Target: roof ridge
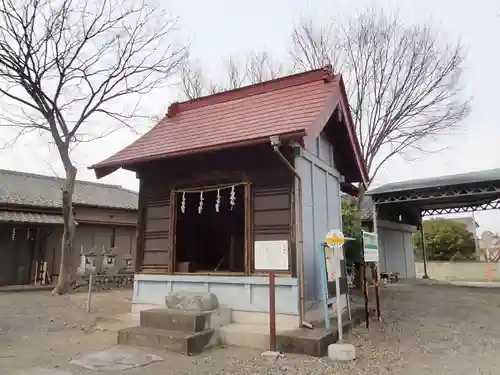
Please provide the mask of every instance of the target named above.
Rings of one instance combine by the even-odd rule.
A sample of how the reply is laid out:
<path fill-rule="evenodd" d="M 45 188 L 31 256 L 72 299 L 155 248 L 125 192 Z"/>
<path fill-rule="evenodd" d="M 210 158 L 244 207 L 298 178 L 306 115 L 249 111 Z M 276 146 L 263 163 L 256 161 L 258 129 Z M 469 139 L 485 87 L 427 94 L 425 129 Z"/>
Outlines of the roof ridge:
<path fill-rule="evenodd" d="M 49 180 L 64 181 L 64 178 L 60 177 L 41 174 L 4 169 L 0 169 L 0 174 L 7 174 L 20 176 L 27 177 L 31 177 L 41 179 Z M 125 188 L 120 185 L 109 184 L 105 184 L 97 182 L 82 180 L 77 179 L 75 182 L 82 184 L 93 185 L 91 186 L 102 187 L 115 188 L 120 190 L 129 192 L 137 194 L 135 191 Z"/>
<path fill-rule="evenodd" d="M 178 113 L 190 110 L 249 97 L 282 89 L 300 85 L 321 79 L 326 80 L 335 76 L 331 65 L 327 65 L 321 68 L 298 73 L 241 87 L 212 94 L 182 102 L 176 102 L 171 104 L 168 109 L 167 117 L 173 117 Z"/>

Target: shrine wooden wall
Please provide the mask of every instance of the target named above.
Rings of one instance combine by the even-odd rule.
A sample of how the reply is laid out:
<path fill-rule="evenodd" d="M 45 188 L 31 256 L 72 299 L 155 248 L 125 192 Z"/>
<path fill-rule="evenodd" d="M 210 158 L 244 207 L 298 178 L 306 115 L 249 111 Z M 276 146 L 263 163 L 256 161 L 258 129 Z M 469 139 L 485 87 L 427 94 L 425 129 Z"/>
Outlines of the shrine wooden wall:
<path fill-rule="evenodd" d="M 173 222 L 170 208 L 171 193 L 174 189 L 248 181 L 250 185 L 250 195 L 248 211 L 248 229 L 250 234 L 248 262 L 253 263 L 253 241 L 258 240 L 289 240 L 291 272 L 295 275 L 295 240 L 294 199 L 293 188 L 294 176 L 272 150 L 269 144 L 215 152 L 167 160 L 144 165 L 138 172 L 140 180 L 138 249 L 136 270 L 146 273 L 172 273 L 174 256 L 173 241 Z M 248 267 L 249 274 L 253 268 Z"/>

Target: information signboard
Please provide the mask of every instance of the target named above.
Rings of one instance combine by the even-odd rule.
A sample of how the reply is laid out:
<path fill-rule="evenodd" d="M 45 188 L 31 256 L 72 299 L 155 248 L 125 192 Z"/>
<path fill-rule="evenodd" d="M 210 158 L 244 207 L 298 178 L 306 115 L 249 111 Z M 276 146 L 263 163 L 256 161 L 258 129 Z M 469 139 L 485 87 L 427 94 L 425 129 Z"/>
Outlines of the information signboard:
<path fill-rule="evenodd" d="M 254 266 L 255 270 L 264 271 L 287 271 L 289 268 L 289 260 L 288 241 L 285 240 L 281 241 L 255 241 L 254 246 Z"/>
<path fill-rule="evenodd" d="M 363 231 L 363 246 L 364 262 L 379 262 L 379 256 L 378 241 L 377 236 L 375 233 Z"/>

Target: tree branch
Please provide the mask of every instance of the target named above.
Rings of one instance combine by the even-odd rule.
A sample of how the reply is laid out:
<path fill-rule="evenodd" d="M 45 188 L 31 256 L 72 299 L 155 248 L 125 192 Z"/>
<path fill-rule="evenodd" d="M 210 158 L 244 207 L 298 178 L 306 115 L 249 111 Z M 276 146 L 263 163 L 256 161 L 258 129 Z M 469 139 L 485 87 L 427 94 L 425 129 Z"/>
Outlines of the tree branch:
<path fill-rule="evenodd" d="M 189 100 L 212 94 L 219 92 L 240 88 L 245 86 L 278 78 L 289 73 L 293 72 L 294 67 L 288 67 L 284 64 L 272 58 L 271 54 L 265 51 L 259 52 L 251 52 L 240 58 L 232 56 L 223 61 L 224 75 L 223 79 L 215 81 L 208 79 L 203 71 L 199 62 L 192 60 L 186 62 L 181 69 L 180 80 L 181 82 L 180 89 L 184 97 Z"/>
<path fill-rule="evenodd" d="M 338 27 L 332 22 L 327 28 L 312 20 L 303 21 L 296 26 L 292 34 L 291 56 L 297 66 L 304 70 L 319 68 L 327 62 L 333 62 L 342 68 L 358 137 L 365 162 L 370 171 L 370 182 L 389 159 L 412 150 L 429 151 L 429 147 L 424 147 L 429 140 L 454 133 L 461 128 L 462 121 L 470 112 L 469 99 L 463 96 L 461 77 L 464 53 L 460 43 L 444 44 L 435 32 L 425 25 L 409 25 L 402 22 L 397 13 L 392 15 L 383 11 L 369 10 L 359 14 L 343 26 Z M 343 37 L 338 43 L 332 42 L 335 35 Z"/>

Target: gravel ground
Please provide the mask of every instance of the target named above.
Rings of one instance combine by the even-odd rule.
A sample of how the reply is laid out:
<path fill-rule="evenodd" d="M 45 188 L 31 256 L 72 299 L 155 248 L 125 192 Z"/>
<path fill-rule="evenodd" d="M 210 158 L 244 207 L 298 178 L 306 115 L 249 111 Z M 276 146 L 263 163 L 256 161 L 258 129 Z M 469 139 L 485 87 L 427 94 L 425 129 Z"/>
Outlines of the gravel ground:
<path fill-rule="evenodd" d="M 0 292 L 0 349 L 11 343 L 15 343 L 39 335 L 46 338 L 48 334 L 64 331 L 76 330 L 92 331 L 96 316 L 122 314 L 130 311 L 130 306 L 132 294 L 132 290 L 118 290 L 120 291 L 96 293 L 92 295 L 91 314 L 86 313 L 87 293 L 78 293 L 61 296 L 52 296 L 49 291 L 26 292 L 17 293 L 9 292 Z"/>
<path fill-rule="evenodd" d="M 286 355 L 284 359 L 272 360 L 261 358 L 258 351 L 234 348 L 220 348 L 195 357 L 186 357 L 170 353 L 154 352 L 164 358 L 163 362 L 155 363 L 143 368 L 124 371 L 131 375 L 206 374 L 397 374 L 413 375 L 438 374 L 470 375 L 477 374 L 497 374 L 500 361 L 500 326 L 496 320 L 500 305 L 500 289 L 463 288 L 439 285 L 426 286 L 422 285 L 394 284 L 383 289 L 382 302 L 383 322 L 373 324 L 369 331 L 362 326 L 357 328 L 346 339 L 358 348 L 358 359 L 351 363 L 333 363 L 325 359 Z M 96 373 L 69 365 L 69 360 L 82 353 L 89 353 L 112 347 L 116 339 L 116 333 L 94 331 L 91 324 L 96 315 L 109 315 L 123 312 L 129 308 L 130 295 L 122 292 L 104 293 L 95 298 L 95 311 L 90 318 L 85 312 L 85 295 L 75 295 L 62 297 L 53 297 L 40 293 L 0 294 L 0 374 L 15 374 L 18 369 L 34 367 L 59 368 L 77 374 Z"/>

